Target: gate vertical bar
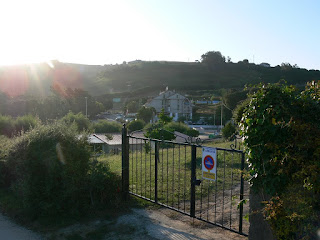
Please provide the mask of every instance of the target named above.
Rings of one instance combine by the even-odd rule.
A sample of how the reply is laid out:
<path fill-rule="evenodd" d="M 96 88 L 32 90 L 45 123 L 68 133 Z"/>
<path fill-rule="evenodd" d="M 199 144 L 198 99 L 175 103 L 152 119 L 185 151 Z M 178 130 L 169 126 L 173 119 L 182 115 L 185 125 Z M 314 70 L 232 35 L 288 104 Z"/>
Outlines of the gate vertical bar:
<path fill-rule="evenodd" d="M 122 133 L 122 192 L 123 198 L 124 200 L 128 200 L 129 192 L 129 139 L 127 135 L 127 129 L 125 124 L 123 124 Z"/>
<path fill-rule="evenodd" d="M 155 199 L 155 203 L 158 203 L 158 168 L 159 154 L 158 143 L 159 142 L 155 141 L 155 197 L 154 195 Z"/>
<path fill-rule="evenodd" d="M 191 196 L 190 211 L 190 215 L 191 217 L 195 217 L 195 192 L 196 174 L 196 145 L 192 145 L 191 148 Z"/>
<path fill-rule="evenodd" d="M 239 232 L 242 233 L 243 214 L 243 203 L 244 187 L 244 181 L 243 174 L 244 166 L 245 154 L 246 153 L 242 152 L 241 163 L 241 174 L 240 197 L 240 204 L 239 223 Z"/>

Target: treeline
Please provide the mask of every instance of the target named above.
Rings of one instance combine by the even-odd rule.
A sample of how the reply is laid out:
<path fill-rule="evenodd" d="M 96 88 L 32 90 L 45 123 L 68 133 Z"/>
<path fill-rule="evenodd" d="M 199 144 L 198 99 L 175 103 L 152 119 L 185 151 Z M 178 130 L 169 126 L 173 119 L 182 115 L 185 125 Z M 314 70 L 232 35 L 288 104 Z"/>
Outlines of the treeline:
<path fill-rule="evenodd" d="M 142 61 L 137 64 L 121 64 L 116 67 L 105 69 L 93 84 L 98 84 L 107 91 L 110 87 L 119 91 L 134 91 L 137 89 L 142 89 L 147 86 L 153 88 L 163 89 L 164 86 L 168 86 L 172 89 L 181 90 L 193 90 L 210 89 L 214 90 L 224 88 L 243 88 L 245 84 L 257 84 L 261 82 L 270 83 L 275 83 L 282 79 L 286 80 L 288 84 L 299 85 L 305 85 L 306 82 L 320 79 L 320 71 L 303 69 L 294 64 L 284 63 L 275 67 L 270 67 L 267 65 L 259 65 L 251 63 L 246 59 L 237 63 L 232 62 L 230 59 L 226 61 L 225 57 L 218 52 L 209 52 L 201 56 L 201 61 L 192 63 L 152 62 L 146 62 Z"/>
<path fill-rule="evenodd" d="M 288 84 L 299 85 L 303 85 L 307 82 L 320 79 L 320 71 L 303 69 L 294 64 L 283 63 L 271 68 L 267 63 L 261 64 L 250 63 L 247 59 L 238 62 L 234 62 L 228 57 L 224 57 L 219 51 L 209 51 L 201 56 L 201 60 L 194 62 L 139 61 L 132 63 L 125 63 L 121 64 L 100 66 L 62 63 L 57 61 L 53 61 L 49 64 L 44 63 L 11 67 L 0 67 L 0 91 L 12 97 L 25 96 L 39 96 L 44 97 L 50 95 L 52 88 L 59 89 L 81 89 L 86 91 L 93 96 L 100 96 L 106 94 L 120 94 L 125 92 L 127 97 L 130 93 L 137 95 L 141 95 L 162 89 L 166 86 L 180 91 L 207 90 L 212 90 L 234 88 L 242 88 L 247 84 L 257 84 L 261 82 L 268 83 L 275 83 L 282 79 L 286 80 Z"/>
<path fill-rule="evenodd" d="M 97 114 L 101 112 L 112 108 L 112 99 L 108 98 L 103 98 L 93 97 L 85 91 L 78 89 L 71 90 L 70 88 L 65 90 L 64 95 L 62 95 L 57 91 L 53 89 L 51 95 L 42 98 L 33 96 L 21 96 L 13 98 L 5 94 L 0 94 L 0 114 L 5 115 L 9 115 L 15 117 L 30 114 L 36 116 L 43 121 L 60 118 L 66 115 L 70 111 L 77 113 L 80 112 L 85 115 L 87 111 L 87 113 L 89 118 L 94 118 Z"/>
<path fill-rule="evenodd" d="M 92 122 L 81 113 L 76 114 L 69 112 L 68 114 L 59 119 L 54 120 L 49 122 L 58 122 L 71 127 L 75 127 L 78 133 L 84 132 L 107 133 L 119 133 L 121 130 L 122 124 L 118 122 L 113 122 L 105 120 L 100 120 L 96 122 Z M 38 117 L 31 115 L 25 115 L 14 118 L 10 116 L 6 115 L 0 115 L 0 136 L 2 135 L 7 137 L 12 138 L 16 136 L 21 135 L 39 126 L 48 124 L 48 122 L 41 121 Z"/>

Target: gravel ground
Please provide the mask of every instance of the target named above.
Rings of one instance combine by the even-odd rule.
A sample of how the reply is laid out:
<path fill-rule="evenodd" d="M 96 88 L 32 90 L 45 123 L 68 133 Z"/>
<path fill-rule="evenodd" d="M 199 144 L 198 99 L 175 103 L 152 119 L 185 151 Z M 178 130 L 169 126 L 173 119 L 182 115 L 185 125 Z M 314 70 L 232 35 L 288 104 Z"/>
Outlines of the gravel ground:
<path fill-rule="evenodd" d="M 62 229 L 58 232 L 55 233 L 55 237 L 49 237 L 52 239 L 95 239 L 118 240 L 128 239 L 137 240 L 210 240 L 228 240 L 232 239 L 237 240 L 244 240 L 248 238 L 227 230 L 207 224 L 201 221 L 196 220 L 184 215 L 165 208 L 155 210 L 137 209 L 132 209 L 131 213 L 123 215 L 114 220 L 100 221 L 95 221 L 89 224 L 83 225 L 79 225 L 79 224 Z"/>
<path fill-rule="evenodd" d="M 101 220 L 95 221 L 85 224 L 76 224 L 52 233 L 42 236 L 14 223 L 7 217 L 0 215 L 0 239 L 9 240 L 30 240 L 51 239 L 55 240 L 76 239 L 100 239 L 121 240 L 125 239 L 140 240 L 188 240 L 228 240 L 232 239 L 237 240 L 244 240 L 248 238 L 218 227 L 207 224 L 171 210 L 164 208 L 154 210 L 140 209 L 134 209 L 129 213 L 112 220 Z"/>

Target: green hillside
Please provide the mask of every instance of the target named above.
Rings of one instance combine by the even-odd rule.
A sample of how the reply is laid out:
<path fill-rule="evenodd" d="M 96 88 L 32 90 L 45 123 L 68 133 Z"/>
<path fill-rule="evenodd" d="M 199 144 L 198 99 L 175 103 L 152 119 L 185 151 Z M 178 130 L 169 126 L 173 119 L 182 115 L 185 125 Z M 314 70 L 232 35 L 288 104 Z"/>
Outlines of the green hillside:
<path fill-rule="evenodd" d="M 98 95 L 105 93 L 120 92 L 133 92 L 139 90 L 140 92 L 164 89 L 167 85 L 171 89 L 183 91 L 202 90 L 213 90 L 233 88 L 243 88 L 245 84 L 254 84 L 262 82 L 277 82 L 282 79 L 286 80 L 289 84 L 298 85 L 304 85 L 306 82 L 320 79 L 320 70 L 307 70 L 285 65 L 274 67 L 265 67 L 258 65 L 243 62 L 237 63 L 227 63 L 211 68 L 202 63 L 164 62 L 140 62 L 137 64 L 123 64 L 115 66 L 107 66 L 94 80 L 85 83 L 86 87 L 91 94 Z"/>
<path fill-rule="evenodd" d="M 96 96 L 113 93 L 118 93 L 129 92 L 137 94 L 150 93 L 150 91 L 158 91 L 167 86 L 171 89 L 175 89 L 179 91 L 208 90 L 214 90 L 234 88 L 243 88 L 245 84 L 254 84 L 262 82 L 277 82 L 282 79 L 286 80 L 288 84 L 303 85 L 308 81 L 320 79 L 320 70 L 308 70 L 285 64 L 274 67 L 265 67 L 243 61 L 236 63 L 228 62 L 230 63 L 209 64 L 204 61 L 191 63 L 187 62 L 158 62 L 138 61 L 116 65 L 90 65 L 63 63 L 54 60 L 51 67 L 46 63 L 24 65 L 9 67 L 0 67 L 0 88 L 1 92 L 6 93 L 14 97 L 23 95 L 26 96 L 40 96 L 45 97 L 51 93 L 51 88 L 57 88 L 62 91 L 67 88 L 76 89 L 81 89 L 88 92 L 91 95 Z"/>

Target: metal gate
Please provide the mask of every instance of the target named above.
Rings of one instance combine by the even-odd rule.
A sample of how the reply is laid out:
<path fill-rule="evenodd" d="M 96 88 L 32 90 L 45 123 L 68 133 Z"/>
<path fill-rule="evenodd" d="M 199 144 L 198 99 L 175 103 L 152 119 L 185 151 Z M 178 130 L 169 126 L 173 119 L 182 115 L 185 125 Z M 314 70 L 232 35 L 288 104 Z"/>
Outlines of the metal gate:
<path fill-rule="evenodd" d="M 192 217 L 246 236 L 248 235 L 249 223 L 246 219 L 249 212 L 249 205 L 245 204 L 249 189 L 248 185 L 243 179 L 244 159 L 244 153 L 240 150 L 217 148 L 217 178 L 214 182 L 201 179 L 202 146 L 194 144 L 136 137 L 127 135 L 127 129 L 123 127 L 122 138 L 122 188 L 125 199 L 131 194 Z"/>

